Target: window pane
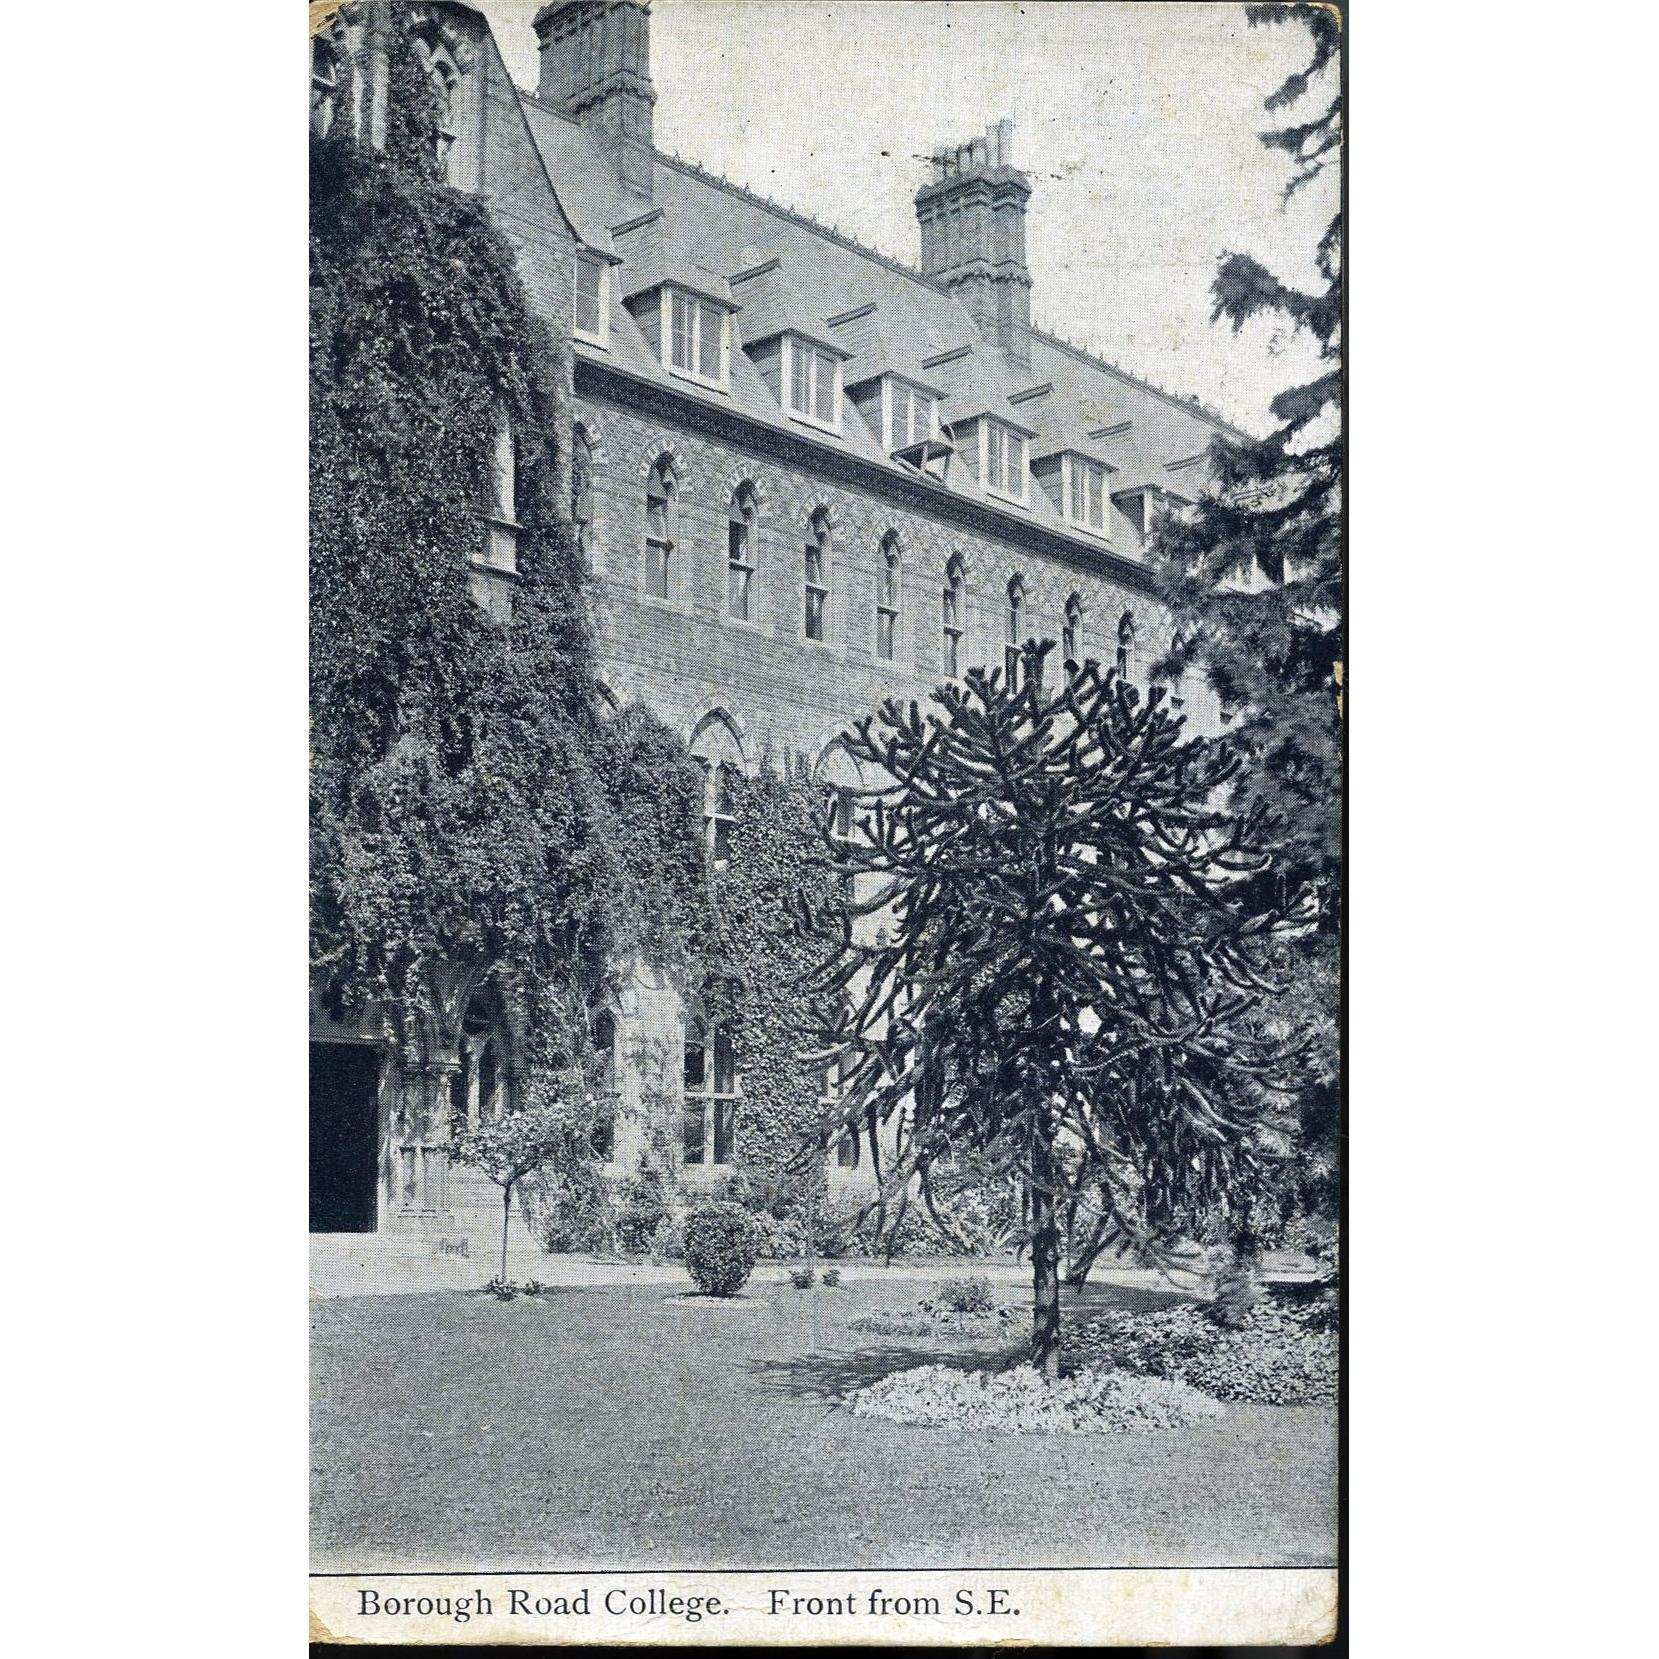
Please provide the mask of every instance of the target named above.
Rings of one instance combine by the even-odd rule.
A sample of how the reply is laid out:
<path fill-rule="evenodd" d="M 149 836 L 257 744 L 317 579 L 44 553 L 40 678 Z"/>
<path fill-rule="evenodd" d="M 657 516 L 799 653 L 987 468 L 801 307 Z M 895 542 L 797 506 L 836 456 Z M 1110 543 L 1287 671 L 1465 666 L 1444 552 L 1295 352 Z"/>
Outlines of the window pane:
<path fill-rule="evenodd" d="M 935 405 L 931 397 L 918 393 L 915 399 L 914 408 L 912 441 L 919 441 L 932 435 Z"/>
<path fill-rule="evenodd" d="M 808 589 L 806 594 L 805 617 L 806 635 L 810 640 L 823 640 L 823 621 L 824 595 L 821 589 Z"/>
<path fill-rule="evenodd" d="M 958 645 L 958 636 L 953 632 L 947 631 L 944 637 L 943 648 L 943 671 L 948 678 L 958 677 L 958 660 L 959 656 Z"/>
<path fill-rule="evenodd" d="M 686 1100 L 683 1121 L 683 1149 L 684 1161 L 688 1164 L 700 1164 L 704 1162 L 705 1120 L 705 1108 L 702 1100 Z"/>
<path fill-rule="evenodd" d="M 1017 495 L 1023 494 L 1024 465 L 1024 439 L 1018 435 L 1011 433 L 1008 438 L 1007 487 L 1009 493 Z"/>
<path fill-rule="evenodd" d="M 860 1145 L 857 1134 L 849 1132 L 842 1137 L 837 1146 L 837 1163 L 840 1168 L 855 1169 L 859 1166 Z"/>
<path fill-rule="evenodd" d="M 705 1041 L 706 1030 L 701 1021 L 693 1021 L 687 1028 L 684 1053 L 684 1086 L 689 1091 L 701 1091 L 705 1082 L 707 1061 Z"/>
<path fill-rule="evenodd" d="M 689 371 L 694 370 L 693 343 L 694 307 L 686 297 L 676 293 L 671 298 L 672 326 L 672 362 L 674 366 Z"/>
<path fill-rule="evenodd" d="M 647 546 L 646 586 L 648 595 L 662 599 L 668 599 L 668 556 L 661 544 L 653 543 Z"/>
<path fill-rule="evenodd" d="M 718 865 L 724 865 L 730 861 L 730 820 L 720 817 L 712 820 L 712 841 L 711 850 L 713 861 Z"/>
<path fill-rule="evenodd" d="M 806 413 L 810 408 L 810 355 L 800 343 L 792 340 L 790 344 L 791 358 L 791 408 L 797 412 Z"/>
<path fill-rule="evenodd" d="M 721 1096 L 730 1096 L 736 1093 L 735 1053 L 729 1030 L 722 1026 L 716 1026 L 714 1032 L 714 1094 Z"/>
<path fill-rule="evenodd" d="M 728 1164 L 733 1161 L 735 1146 L 735 1104 L 727 1101 L 716 1101 L 714 1107 L 714 1138 L 712 1162 L 716 1164 Z"/>
<path fill-rule="evenodd" d="M 718 379 L 722 376 L 721 347 L 724 314 L 713 306 L 701 305 L 698 309 L 701 353 L 699 371 L 705 378 Z"/>
<path fill-rule="evenodd" d="M 750 571 L 733 564 L 729 569 L 729 589 L 728 593 L 729 613 L 734 619 L 749 620 L 749 593 Z"/>
<path fill-rule="evenodd" d="M 816 378 L 816 392 L 815 417 L 826 424 L 834 423 L 834 361 L 824 354 L 814 354 Z"/>

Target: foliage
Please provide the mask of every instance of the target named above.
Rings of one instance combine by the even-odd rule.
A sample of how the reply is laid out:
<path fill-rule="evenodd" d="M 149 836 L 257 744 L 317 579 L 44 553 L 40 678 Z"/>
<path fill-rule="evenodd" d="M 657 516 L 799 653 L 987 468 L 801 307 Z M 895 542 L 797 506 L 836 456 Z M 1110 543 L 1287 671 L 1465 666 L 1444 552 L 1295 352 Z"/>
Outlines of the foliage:
<path fill-rule="evenodd" d="M 1314 928 L 1280 947 L 1278 970 L 1291 989 L 1279 1008 L 1281 1025 L 1302 1040 L 1310 1059 L 1298 1098 L 1300 1154 L 1251 1227 L 1260 1236 L 1298 1213 L 1336 1211 L 1339 1143 L 1336 1029 L 1342 892 L 1342 672 L 1347 653 L 1344 622 L 1341 212 L 1332 216 L 1315 252 L 1321 287 L 1308 293 L 1281 282 L 1252 257 L 1231 251 L 1220 259 L 1213 289 L 1214 316 L 1238 330 L 1254 318 L 1277 317 L 1315 342 L 1322 367 L 1313 382 L 1284 390 L 1270 405 L 1277 427 L 1264 439 L 1220 436 L 1212 447 L 1214 482 L 1190 513 L 1161 520 L 1149 560 L 1175 622 L 1181 646 L 1154 670 L 1165 675 L 1197 666 L 1232 713 L 1227 738 L 1244 762 L 1231 788 L 1239 811 L 1261 806 L 1271 815 L 1275 865 L 1266 878 L 1279 893 L 1298 883 L 1315 895 Z M 1287 196 L 1311 182 L 1340 152 L 1343 102 L 1336 72 L 1342 22 L 1332 7 L 1297 4 L 1248 7 L 1251 25 L 1301 24 L 1309 31 L 1310 59 L 1265 100 L 1272 113 L 1314 99 L 1317 114 L 1261 134 L 1262 141 L 1294 161 Z"/>
<path fill-rule="evenodd" d="M 1016 1331 L 1021 1310 L 1006 1304 L 972 1312 L 961 1312 L 942 1306 L 933 1299 L 923 1297 L 911 1308 L 878 1309 L 849 1321 L 851 1329 L 877 1334 L 982 1340 L 988 1336 L 999 1342 Z"/>
<path fill-rule="evenodd" d="M 1019 1433 L 1095 1434 L 1150 1431 L 1192 1425 L 1221 1415 L 1222 1408 L 1212 1399 L 1179 1382 L 1105 1372 L 1081 1371 L 1054 1381 L 1028 1365 L 997 1372 L 968 1371 L 941 1365 L 930 1365 L 895 1373 L 859 1391 L 852 1400 L 853 1414 L 920 1426 Z"/>
<path fill-rule="evenodd" d="M 634 1172 L 621 1183 L 615 1197 L 617 1239 L 621 1249 L 631 1253 L 640 1253 L 652 1247 L 655 1236 L 670 1214 L 670 1182 L 660 1163 L 643 1152 Z"/>
<path fill-rule="evenodd" d="M 812 1288 L 814 1281 L 814 1275 L 810 1269 L 803 1267 L 790 1269 L 790 1278 L 792 1285 L 799 1290 L 807 1290 Z"/>
<path fill-rule="evenodd" d="M 964 1276 L 944 1279 L 937 1289 L 937 1304 L 950 1311 L 968 1314 L 989 1313 L 996 1305 L 990 1280 L 982 1276 Z"/>
<path fill-rule="evenodd" d="M 339 137 L 313 141 L 311 156 L 311 625 L 313 970 L 325 998 L 340 1010 L 381 1007 L 409 1052 L 433 1023 L 443 1030 L 445 974 L 484 961 L 514 1009 L 526 1066 L 543 1068 L 574 1049 L 587 1009 L 613 963 L 640 944 L 667 961 L 685 953 L 702 880 L 693 765 L 681 745 L 644 710 L 602 721 L 593 679 L 587 572 L 569 529 L 558 443 L 566 374 L 560 352 L 524 296 L 512 249 L 476 198 L 445 187 L 435 165 L 435 113 L 411 41 L 393 29 L 388 145 L 382 154 Z M 470 593 L 471 562 L 481 549 L 500 424 L 513 435 L 517 573 L 511 623 L 492 622 Z"/>
<path fill-rule="evenodd" d="M 549 1253 L 571 1251 L 608 1251 L 616 1248 L 618 1228 L 615 1196 L 599 1162 L 591 1158 L 574 1158 L 532 1173 L 521 1184 L 521 1202 L 527 1224 L 542 1248 Z"/>
<path fill-rule="evenodd" d="M 1337 1400 L 1339 1369 L 1335 1298 L 1324 1292 L 1310 1301 L 1273 1293 L 1259 1301 L 1235 1330 L 1221 1325 L 1201 1306 L 1189 1304 L 1142 1313 L 1117 1310 L 1067 1331 L 1064 1341 L 1067 1360 L 1079 1365 L 1109 1365 L 1140 1374 L 1186 1382 L 1220 1399 L 1275 1404 L 1331 1403 Z"/>
<path fill-rule="evenodd" d="M 687 1270 L 700 1291 L 708 1295 L 733 1296 L 746 1282 L 758 1257 L 758 1236 L 749 1213 L 737 1205 L 715 1201 L 702 1203 L 692 1210 L 685 1224 L 684 1247 Z"/>
<path fill-rule="evenodd" d="M 685 1223 L 675 1215 L 667 1215 L 660 1222 L 649 1239 L 649 1253 L 653 1261 L 679 1261 L 685 1258 Z"/>
<path fill-rule="evenodd" d="M 1045 645 L 1028 647 L 1017 691 L 996 670 L 935 691 L 928 716 L 890 701 L 846 741 L 850 754 L 883 782 L 862 795 L 852 841 L 825 840 L 837 865 L 870 885 L 855 912 L 884 915 L 885 929 L 872 943 L 856 941 L 849 924 L 816 981 L 830 999 L 853 998 L 850 1015 L 820 1029 L 825 1053 L 839 1060 L 846 1090 L 835 1124 L 865 1131 L 884 1196 L 915 1190 L 929 1203 L 931 1170 L 967 1152 L 1028 1192 L 1034 1299 L 1033 1360 L 1051 1370 L 1057 1362 L 1059 1208 L 1086 1203 L 1144 1248 L 1245 1201 L 1273 1157 L 1273 1092 L 1291 1055 L 1250 1022 L 1271 981 L 1265 948 L 1284 919 L 1256 905 L 1265 858 L 1255 844 L 1256 816 L 1241 821 L 1211 807 L 1236 766 L 1227 752 L 1185 736 L 1155 689 L 1143 704 L 1132 686 L 1091 663 L 1052 695 L 1041 688 Z M 875 1126 L 894 1125 L 897 1149 L 884 1161 Z"/>
<path fill-rule="evenodd" d="M 827 1288 L 840 1288 L 842 1281 L 841 1269 L 834 1267 L 824 1269 L 821 1275 L 821 1283 Z"/>

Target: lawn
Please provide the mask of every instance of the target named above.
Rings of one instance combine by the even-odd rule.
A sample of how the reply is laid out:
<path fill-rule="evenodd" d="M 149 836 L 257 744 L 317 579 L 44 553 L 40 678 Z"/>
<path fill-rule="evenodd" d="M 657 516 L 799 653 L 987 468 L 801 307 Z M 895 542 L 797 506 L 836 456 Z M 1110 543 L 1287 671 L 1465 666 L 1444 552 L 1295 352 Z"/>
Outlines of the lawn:
<path fill-rule="evenodd" d="M 924 1286 L 880 1281 L 879 1273 L 839 1291 L 797 1292 L 787 1284 L 753 1283 L 738 1303 L 679 1302 L 665 1285 L 581 1288 L 509 1303 L 453 1291 L 313 1303 L 313 1551 L 316 1570 L 1045 1565 L 1322 1565 L 1334 1560 L 1336 1512 L 1335 1410 L 1232 1404 L 1216 1423 L 1150 1434 L 1053 1438 L 919 1429 L 856 1418 L 839 1403 L 847 1392 L 896 1368 L 985 1352 L 969 1343 L 871 1335 L 847 1329 L 855 1314 L 912 1303 Z M 1148 1305 L 1158 1293 L 1091 1286 L 1089 1306 Z"/>

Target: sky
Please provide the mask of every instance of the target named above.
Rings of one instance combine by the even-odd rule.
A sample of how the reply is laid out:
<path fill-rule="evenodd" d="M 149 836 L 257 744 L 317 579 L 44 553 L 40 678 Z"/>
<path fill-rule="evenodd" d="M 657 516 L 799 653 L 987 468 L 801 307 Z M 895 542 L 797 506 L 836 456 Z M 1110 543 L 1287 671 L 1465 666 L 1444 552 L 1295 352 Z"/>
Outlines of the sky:
<path fill-rule="evenodd" d="M 1026 226 L 1034 321 L 1167 390 L 1192 397 L 1248 430 L 1266 431 L 1270 397 L 1314 374 L 1311 348 L 1269 319 L 1252 323 L 1239 335 L 1210 319 L 1210 282 L 1223 251 L 1249 252 L 1287 281 L 1313 285 L 1312 251 L 1337 202 L 1335 169 L 1285 203 L 1290 164 L 1256 137 L 1284 117 L 1264 113 L 1262 99 L 1306 59 L 1306 32 L 1295 26 L 1249 28 L 1243 4 L 1147 0 L 653 0 L 651 30 L 657 147 L 784 203 L 912 265 L 920 259 L 913 200 L 935 147 L 967 141 L 999 117 L 1013 116 L 1015 161 L 1033 181 Z M 531 21 L 543 0 L 474 0 L 490 20 L 510 73 L 533 88 L 539 58 Z M 1296 117 L 1323 107 L 1316 88 Z"/>

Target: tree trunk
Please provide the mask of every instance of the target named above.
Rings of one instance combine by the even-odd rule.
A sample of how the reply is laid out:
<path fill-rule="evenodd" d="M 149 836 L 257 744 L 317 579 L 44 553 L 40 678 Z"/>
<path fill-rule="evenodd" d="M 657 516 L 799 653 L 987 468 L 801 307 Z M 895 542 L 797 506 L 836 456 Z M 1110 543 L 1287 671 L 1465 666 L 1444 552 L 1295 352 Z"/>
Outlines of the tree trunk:
<path fill-rule="evenodd" d="M 500 1278 L 504 1284 L 507 1279 L 507 1263 L 510 1211 L 512 1192 L 512 1184 L 510 1183 L 504 1187 L 504 1207 Z"/>
<path fill-rule="evenodd" d="M 1060 1338 L 1059 1272 L 1060 1232 L 1056 1210 L 1052 1140 L 1045 1126 L 1037 1131 L 1032 1170 L 1033 1229 L 1031 1241 L 1034 1293 L 1034 1319 L 1030 1362 L 1041 1374 L 1053 1380 L 1058 1377 Z"/>

